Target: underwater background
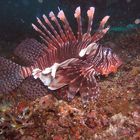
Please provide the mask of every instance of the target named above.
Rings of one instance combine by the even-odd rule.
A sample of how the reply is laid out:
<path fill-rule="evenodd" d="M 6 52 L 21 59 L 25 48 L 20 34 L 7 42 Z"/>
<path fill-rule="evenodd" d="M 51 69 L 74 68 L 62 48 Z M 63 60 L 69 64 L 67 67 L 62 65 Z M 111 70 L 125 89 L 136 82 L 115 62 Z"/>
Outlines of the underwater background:
<path fill-rule="evenodd" d="M 34 38 L 40 41 L 37 33 L 33 29 L 31 25 L 32 23 L 36 23 L 36 17 L 41 18 L 43 14 L 48 15 L 50 11 L 52 11 L 57 14 L 59 9 L 63 9 L 72 28 L 75 33 L 77 32 L 76 22 L 73 15 L 77 6 L 81 6 L 82 16 L 83 28 L 87 28 L 87 20 L 86 13 L 90 6 L 95 7 L 95 14 L 93 24 L 93 29 L 97 30 L 100 20 L 106 15 L 110 15 L 110 18 L 107 24 L 111 26 L 110 30 L 101 41 L 101 43 L 111 46 L 113 48 L 123 61 L 122 67 L 114 74 L 112 74 L 107 77 L 101 77 L 97 80 L 101 88 L 101 94 L 98 100 L 94 102 L 90 102 L 84 107 L 79 96 L 75 97 L 71 102 L 60 100 L 51 95 L 40 98 L 32 102 L 25 100 L 22 96 L 22 92 L 17 89 L 13 94 L 6 96 L 0 93 L 0 140 L 76 140 L 140 140 L 140 0 L 0 0 L 0 55 L 9 59 L 14 60 L 13 51 L 21 41 L 27 38 Z"/>
<path fill-rule="evenodd" d="M 111 31 L 126 31 L 134 28 L 138 26 L 140 15 L 140 1 L 138 0 L 70 0 L 18 0 L 1 0 L 0 3 L 0 20 L 0 34 L 0 39 L 4 39 L 8 41 L 12 40 L 16 41 L 18 36 L 19 37 L 24 36 L 24 34 L 32 34 L 33 32 L 31 25 L 31 23 L 35 22 L 35 18 L 38 17 L 40 18 L 43 14 L 49 15 L 47 14 L 51 11 L 53 11 L 56 13 L 58 12 L 58 8 L 63 9 L 66 14 L 70 20 L 71 25 L 74 26 L 73 20 L 74 20 L 73 16 L 74 10 L 75 12 L 76 7 L 81 6 L 81 8 L 83 12 L 83 16 L 87 15 L 86 14 L 87 9 L 92 6 L 96 7 L 96 13 L 94 21 L 94 25 L 96 25 L 98 19 L 99 20 L 106 15 L 110 15 L 111 17 L 110 19 Z"/>

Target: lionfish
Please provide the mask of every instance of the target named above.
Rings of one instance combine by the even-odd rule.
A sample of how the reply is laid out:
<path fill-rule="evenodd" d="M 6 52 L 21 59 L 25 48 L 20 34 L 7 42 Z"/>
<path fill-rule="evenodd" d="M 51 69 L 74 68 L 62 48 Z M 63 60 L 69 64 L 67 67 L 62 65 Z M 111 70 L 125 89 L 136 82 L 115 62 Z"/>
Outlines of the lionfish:
<path fill-rule="evenodd" d="M 84 103 L 90 100 L 95 100 L 99 95 L 99 87 L 95 77 L 99 75 L 107 75 L 113 72 L 114 73 L 122 63 L 120 59 L 111 49 L 99 44 L 99 40 L 106 34 L 110 27 L 104 27 L 110 16 L 105 16 L 101 21 L 98 29 L 92 36 L 91 33 L 93 20 L 95 9 L 94 7 L 90 7 L 88 11 L 87 10 L 88 22 L 87 29 L 85 33 L 83 33 L 81 18 L 81 10 L 78 6 L 75 11 L 74 17 L 76 18 L 78 27 L 77 35 L 75 35 L 67 19 L 63 10 L 59 10 L 57 17 L 51 10 L 48 19 L 44 14 L 42 17 L 43 20 L 37 19 L 38 26 L 32 23 L 32 27 L 39 33 L 43 43 L 41 43 L 32 38 L 22 41 L 17 47 L 14 52 L 15 56 L 16 56 L 26 65 L 22 66 L 12 61 L 2 57 L 0 57 L 0 92 L 4 94 L 11 92 L 17 88 L 21 89 L 25 96 L 33 100 L 41 96 L 43 96 L 49 93 L 54 93 L 58 98 L 63 99 L 70 101 L 74 98 L 77 93 L 79 93 Z"/>

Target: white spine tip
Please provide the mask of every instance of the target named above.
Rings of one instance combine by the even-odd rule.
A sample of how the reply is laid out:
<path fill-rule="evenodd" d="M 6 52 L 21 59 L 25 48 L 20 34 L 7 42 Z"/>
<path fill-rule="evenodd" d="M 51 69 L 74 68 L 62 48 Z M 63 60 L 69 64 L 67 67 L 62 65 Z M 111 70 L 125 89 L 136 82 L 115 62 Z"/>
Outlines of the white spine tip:
<path fill-rule="evenodd" d="M 54 15 L 54 13 L 52 11 L 49 13 L 49 17 L 55 16 Z"/>
<path fill-rule="evenodd" d="M 94 11 L 95 13 L 95 8 L 94 7 L 90 7 L 90 8 L 87 12 L 88 17 L 93 17 Z"/>
<path fill-rule="evenodd" d="M 81 13 L 81 8 L 79 7 L 81 6 L 77 7 L 75 11 L 79 13 Z"/>
<path fill-rule="evenodd" d="M 106 16 L 102 19 L 102 23 L 106 23 L 110 17 L 111 16 L 106 15 L 108 16 Z"/>
<path fill-rule="evenodd" d="M 55 20 L 55 16 L 53 12 L 51 11 L 49 14 L 49 16 L 53 22 Z"/>
<path fill-rule="evenodd" d="M 38 30 L 38 29 L 36 25 L 32 23 L 31 26 L 32 24 L 33 30 L 34 28 L 37 32 Z"/>
<path fill-rule="evenodd" d="M 80 6 L 76 8 L 74 16 L 75 16 L 76 19 L 81 13 L 81 9 Z"/>
<path fill-rule="evenodd" d="M 63 9 L 62 11 L 61 9 L 57 16 L 59 18 L 62 20 L 63 20 L 65 16 L 64 15 Z"/>
<path fill-rule="evenodd" d="M 41 16 L 44 18 L 46 18 L 46 15 L 44 14 Z"/>
<path fill-rule="evenodd" d="M 43 16 L 42 16 L 46 23 L 48 23 L 48 19 L 44 13 Z"/>
<path fill-rule="evenodd" d="M 47 20 L 47 18 L 45 14 L 42 15 L 42 16 L 44 20 Z"/>
<path fill-rule="evenodd" d="M 37 16 L 36 18 L 38 23 L 39 23 L 40 25 L 41 21 Z"/>
<path fill-rule="evenodd" d="M 106 18 L 105 19 L 107 20 L 111 17 L 108 15 L 104 17 Z"/>
<path fill-rule="evenodd" d="M 91 12 L 92 11 L 95 11 L 95 7 L 90 7 Z"/>
<path fill-rule="evenodd" d="M 110 28 L 110 26 L 106 27 L 108 28 L 103 29 L 103 33 L 109 32 L 108 31 Z"/>

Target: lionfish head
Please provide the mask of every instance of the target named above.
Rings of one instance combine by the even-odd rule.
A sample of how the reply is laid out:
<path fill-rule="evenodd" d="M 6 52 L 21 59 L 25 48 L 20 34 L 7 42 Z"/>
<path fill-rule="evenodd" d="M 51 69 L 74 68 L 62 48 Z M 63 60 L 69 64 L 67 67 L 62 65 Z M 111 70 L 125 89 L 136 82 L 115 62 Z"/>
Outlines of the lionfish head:
<path fill-rule="evenodd" d="M 90 44 L 86 47 L 87 48 L 82 49 L 79 54 L 80 57 L 85 57 L 87 63 L 93 65 L 94 69 L 96 70 L 97 74 L 104 75 L 106 76 L 111 73 L 115 73 L 117 71 L 118 67 L 120 67 L 122 65 L 122 61 L 121 60 L 115 52 L 113 52 L 113 50 L 109 48 L 107 48 L 94 42 Z"/>
<path fill-rule="evenodd" d="M 109 48 L 104 48 L 104 53 L 103 53 L 105 61 L 104 59 L 104 63 L 103 61 L 98 68 L 98 69 L 102 75 L 108 76 L 108 74 L 112 73 L 116 73 L 119 66 L 120 67 L 122 65 L 122 61 L 118 55 Z"/>

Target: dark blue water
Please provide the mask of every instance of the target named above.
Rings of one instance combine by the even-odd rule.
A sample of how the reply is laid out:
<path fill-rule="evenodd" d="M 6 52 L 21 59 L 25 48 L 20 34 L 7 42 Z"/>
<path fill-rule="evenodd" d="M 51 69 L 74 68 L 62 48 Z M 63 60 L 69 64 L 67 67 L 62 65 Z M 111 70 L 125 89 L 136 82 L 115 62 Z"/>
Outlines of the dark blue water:
<path fill-rule="evenodd" d="M 99 21 L 103 16 L 107 15 L 107 14 L 111 16 L 109 23 L 112 27 L 110 31 L 120 32 L 135 28 L 140 25 L 134 23 L 140 18 L 140 0 L 1 0 L 0 3 L 0 39 L 3 40 L 10 40 L 14 41 L 19 37 L 23 38 L 21 37 L 28 35 L 34 34 L 30 24 L 35 21 L 35 17 L 41 17 L 41 15 L 45 13 L 47 15 L 52 9 L 56 14 L 58 11 L 58 7 L 64 10 L 66 14 L 70 20 L 71 25 L 74 27 L 75 23 L 73 16 L 74 11 L 77 6 L 81 6 L 83 13 L 83 19 L 85 19 L 84 16 L 85 18 L 87 8 L 91 6 L 97 7 L 96 8 L 95 20 L 94 24 L 95 28 L 98 25 L 96 21 Z M 86 20 L 85 20 L 85 24 L 86 24 Z"/>

